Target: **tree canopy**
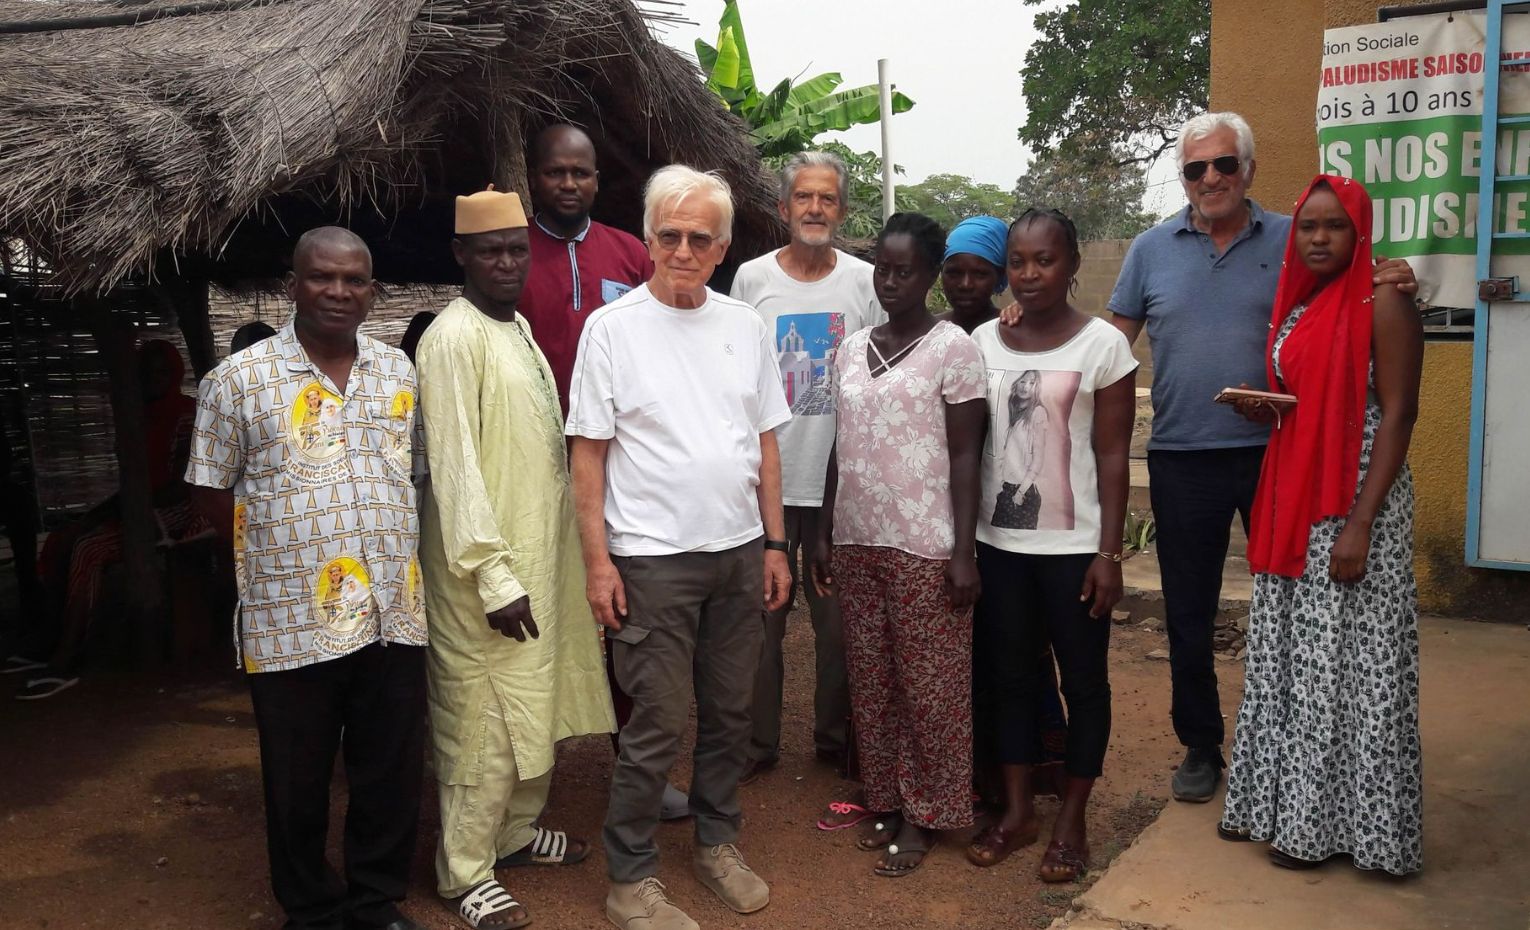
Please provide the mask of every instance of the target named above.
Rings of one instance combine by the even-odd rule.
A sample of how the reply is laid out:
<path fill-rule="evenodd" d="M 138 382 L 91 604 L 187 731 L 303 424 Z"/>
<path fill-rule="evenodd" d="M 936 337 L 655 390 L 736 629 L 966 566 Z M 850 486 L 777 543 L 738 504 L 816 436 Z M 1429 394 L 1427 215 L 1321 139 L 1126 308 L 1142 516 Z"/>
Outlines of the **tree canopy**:
<path fill-rule="evenodd" d="M 963 219 L 984 214 L 993 215 L 1006 220 L 1013 216 L 1015 203 L 1013 195 L 996 185 L 979 182 L 967 177 L 953 174 L 934 174 L 917 184 L 898 186 L 897 199 L 899 209 L 922 213 L 936 220 L 948 231 Z"/>
<path fill-rule="evenodd" d="M 1041 36 L 1028 52 L 1021 72 L 1028 111 L 1027 123 L 1019 129 L 1019 138 L 1037 152 L 1058 148 L 1081 126 L 1102 133 L 1119 162 L 1147 165 L 1173 145 L 1182 121 L 1208 107 L 1210 0 L 1158 0 L 1152 4 L 1134 0 L 1072 0 L 1063 7 L 1039 11 L 1034 21 Z M 1024 0 L 1030 6 L 1050 0 Z"/>
<path fill-rule="evenodd" d="M 1153 225 L 1157 217 L 1142 210 L 1145 181 L 1145 170 L 1099 139 L 1089 136 L 1076 136 L 1059 148 L 1045 150 L 1033 160 L 1026 174 L 1020 178 L 1013 194 L 1017 213 L 1031 207 L 1060 209 L 1075 222 L 1082 240 L 1131 238 Z"/>

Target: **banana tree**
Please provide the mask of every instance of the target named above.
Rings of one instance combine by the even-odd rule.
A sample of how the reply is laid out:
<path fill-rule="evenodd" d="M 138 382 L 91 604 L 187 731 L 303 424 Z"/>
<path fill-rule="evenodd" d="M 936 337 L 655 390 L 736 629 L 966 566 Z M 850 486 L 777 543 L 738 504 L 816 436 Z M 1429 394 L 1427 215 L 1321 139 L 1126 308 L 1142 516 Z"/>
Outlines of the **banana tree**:
<path fill-rule="evenodd" d="M 794 153 L 808 148 L 818 134 L 878 122 L 882 116 L 877 86 L 869 85 L 839 91 L 843 75 L 831 71 L 800 82 L 784 79 L 763 94 L 756 85 L 737 1 L 727 0 L 719 25 L 719 39 L 715 47 L 697 39 L 695 49 L 709 88 L 749 127 L 760 154 L 767 157 Z M 915 102 L 896 90 L 892 95 L 892 111 L 899 114 L 912 108 Z"/>

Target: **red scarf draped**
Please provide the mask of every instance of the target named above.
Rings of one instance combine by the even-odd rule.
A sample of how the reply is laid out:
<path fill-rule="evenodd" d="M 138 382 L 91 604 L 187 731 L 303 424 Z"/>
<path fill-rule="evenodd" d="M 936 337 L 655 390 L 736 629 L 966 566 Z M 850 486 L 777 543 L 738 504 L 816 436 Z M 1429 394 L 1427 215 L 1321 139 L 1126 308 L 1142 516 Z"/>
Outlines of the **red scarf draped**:
<path fill-rule="evenodd" d="M 1318 183 L 1327 181 L 1354 225 L 1357 239 L 1349 268 L 1315 295 L 1319 281 L 1296 252 L 1296 220 L 1287 243 L 1267 347 L 1269 389 L 1294 394 L 1300 401 L 1274 430 L 1265 456 L 1252 515 L 1248 555 L 1252 572 L 1297 577 L 1304 572 L 1310 528 L 1322 518 L 1348 516 L 1356 493 L 1371 353 L 1373 283 L 1372 202 L 1360 183 L 1342 177 L 1318 175 L 1295 206 L 1297 216 Z M 1281 347 L 1283 381 L 1277 381 L 1273 363 L 1274 341 L 1290 312 L 1305 300 L 1308 308 Z"/>

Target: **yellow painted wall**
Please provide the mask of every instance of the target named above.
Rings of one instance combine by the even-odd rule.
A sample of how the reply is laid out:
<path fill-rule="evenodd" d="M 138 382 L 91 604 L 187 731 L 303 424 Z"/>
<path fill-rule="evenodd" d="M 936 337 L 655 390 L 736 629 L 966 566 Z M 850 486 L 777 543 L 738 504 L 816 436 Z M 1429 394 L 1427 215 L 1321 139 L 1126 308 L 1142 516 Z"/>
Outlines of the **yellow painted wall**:
<path fill-rule="evenodd" d="M 1268 208 L 1286 212 L 1317 169 L 1315 113 L 1322 33 L 1327 28 L 1375 22 L 1380 3 L 1361 0 L 1212 0 L 1211 108 L 1240 112 L 1255 132 L 1257 172 L 1251 194 Z M 1530 573 L 1468 569 L 1464 563 L 1472 350 L 1469 343 L 1432 342 L 1427 346 L 1421 394 L 1421 409 L 1409 456 L 1416 487 L 1416 566 L 1421 605 L 1427 611 L 1501 619 L 1523 619 L 1509 607 L 1530 602 Z"/>

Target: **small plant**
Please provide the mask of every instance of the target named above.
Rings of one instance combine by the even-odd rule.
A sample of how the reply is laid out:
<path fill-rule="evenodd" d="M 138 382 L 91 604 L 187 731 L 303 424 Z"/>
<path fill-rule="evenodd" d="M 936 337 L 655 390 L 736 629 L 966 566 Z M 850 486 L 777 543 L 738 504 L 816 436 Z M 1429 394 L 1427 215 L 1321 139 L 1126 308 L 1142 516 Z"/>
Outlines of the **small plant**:
<path fill-rule="evenodd" d="M 1156 539 L 1156 523 L 1151 512 L 1144 514 L 1129 512 L 1126 517 L 1123 534 L 1123 544 L 1128 551 L 1137 552 L 1145 551 Z"/>

